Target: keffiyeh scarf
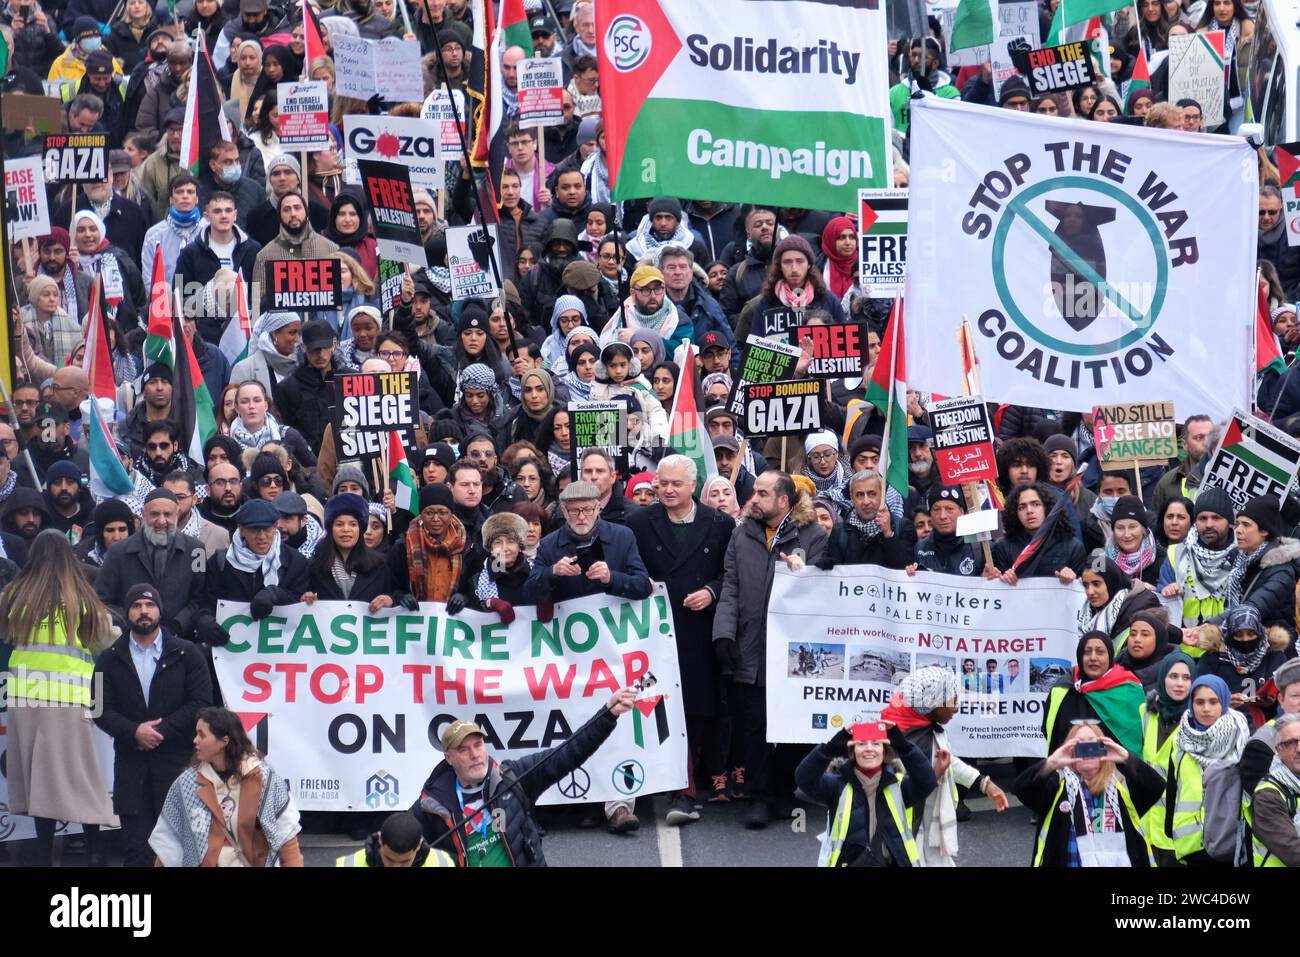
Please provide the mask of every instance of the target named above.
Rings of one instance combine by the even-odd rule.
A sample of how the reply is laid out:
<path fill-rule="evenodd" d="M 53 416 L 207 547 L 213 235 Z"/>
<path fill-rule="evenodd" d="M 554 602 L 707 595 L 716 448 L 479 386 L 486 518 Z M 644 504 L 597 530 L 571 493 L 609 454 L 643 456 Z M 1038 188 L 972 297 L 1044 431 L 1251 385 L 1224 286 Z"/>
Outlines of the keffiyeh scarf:
<path fill-rule="evenodd" d="M 1087 807 L 1082 802 L 1082 794 L 1087 786 L 1072 768 L 1064 768 L 1059 771 L 1065 786 L 1065 799 L 1071 809 L 1082 808 L 1085 825 L 1085 833 L 1113 833 L 1122 831 L 1121 805 L 1117 787 L 1117 775 L 1112 774 L 1104 792 L 1099 822 L 1094 821 L 1087 811 Z"/>
<path fill-rule="evenodd" d="M 1109 636 L 1123 605 L 1130 593 L 1130 589 L 1122 589 L 1113 596 L 1103 608 L 1094 612 L 1090 605 L 1085 601 L 1077 616 L 1077 625 L 1081 636 L 1093 631 L 1100 631 Z"/>
<path fill-rule="evenodd" d="M 279 442 L 283 434 L 283 429 L 276 421 L 272 415 L 268 413 L 262 427 L 255 432 L 250 432 L 241 419 L 236 416 L 230 424 L 229 436 L 234 439 L 244 448 L 255 448 L 259 449 L 268 442 Z"/>
<path fill-rule="evenodd" d="M 1200 729 L 1194 725 L 1192 712 L 1190 708 L 1181 715 L 1177 743 L 1179 751 L 1192 757 L 1203 769 L 1215 761 L 1225 760 L 1235 764 L 1240 760 L 1249 735 L 1249 729 L 1245 716 L 1239 712 L 1229 709 L 1208 728 Z"/>
<path fill-rule="evenodd" d="M 231 543 L 226 553 L 227 561 L 237 569 L 249 574 L 256 574 L 260 569 L 262 573 L 264 586 L 274 586 L 279 584 L 281 535 L 277 530 L 271 546 L 265 556 L 257 556 L 245 542 L 241 531 L 237 530 L 231 539 Z"/>
<path fill-rule="evenodd" d="M 1273 541 L 1266 541 L 1251 554 L 1239 551 L 1235 555 L 1232 568 L 1228 578 L 1226 593 L 1226 609 L 1230 610 L 1241 602 L 1243 594 L 1244 579 L 1251 567 L 1258 564 L 1273 545 Z"/>

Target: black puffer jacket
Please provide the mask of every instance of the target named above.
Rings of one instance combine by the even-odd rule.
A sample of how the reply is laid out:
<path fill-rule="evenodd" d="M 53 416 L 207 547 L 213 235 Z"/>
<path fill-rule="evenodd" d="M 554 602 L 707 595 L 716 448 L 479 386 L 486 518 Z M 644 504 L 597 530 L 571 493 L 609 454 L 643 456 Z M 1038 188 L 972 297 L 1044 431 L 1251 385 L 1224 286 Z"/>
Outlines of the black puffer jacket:
<path fill-rule="evenodd" d="M 1078 575 L 1084 570 L 1087 560 L 1087 553 L 1082 542 L 1074 537 L 1072 526 L 1064 514 L 1051 518 L 1051 510 L 1059 493 L 1038 482 L 1033 487 L 1043 501 L 1049 520 L 1054 522 L 1054 526 L 1035 554 L 1019 568 L 1018 578 L 1053 576 L 1060 568 L 1069 567 Z M 1003 572 L 1007 571 L 1033 537 L 1024 527 L 1018 517 L 1014 505 L 1016 498 L 1009 496 L 1003 514 L 1003 525 L 1006 536 L 995 544 L 992 551 L 995 568 Z"/>
<path fill-rule="evenodd" d="M 286 424 L 298 430 L 311 448 L 320 448 L 325 427 L 331 420 L 331 410 L 335 395 L 333 373 L 325 374 L 303 362 L 290 376 L 276 384 L 273 390 L 275 402 L 283 417 Z"/>
<path fill-rule="evenodd" d="M 916 544 L 916 562 L 920 568 L 938 573 L 971 577 L 983 574 L 984 560 L 982 547 L 969 543 L 954 534 L 948 535 L 933 533 Z"/>
<path fill-rule="evenodd" d="M 1300 561 L 1300 539 L 1282 537 L 1275 542 L 1268 542 L 1262 557 L 1247 568 L 1242 584 L 1242 602 L 1256 607 L 1265 627 L 1280 626 L 1294 637 L 1295 631 L 1295 592 Z M 1224 614 L 1209 620 L 1216 625 L 1221 625 Z"/>
<path fill-rule="evenodd" d="M 582 765 L 616 729 L 618 720 L 606 706 L 557 747 L 500 763 L 491 761 L 483 792 L 491 822 L 504 821 L 505 846 L 514 867 L 545 867 L 546 863 L 541 846 L 541 835 L 533 815 L 533 806 L 543 792 Z M 456 858 L 458 866 L 467 866 L 463 828 L 454 826 L 463 818 L 456 794 L 456 775 L 445 759 L 437 765 L 423 786 L 421 795 L 411 809 L 422 823 L 426 842 L 450 853 Z M 492 737 L 487 742 L 495 749 L 504 743 Z M 520 741 L 520 747 L 534 747 L 536 742 Z"/>

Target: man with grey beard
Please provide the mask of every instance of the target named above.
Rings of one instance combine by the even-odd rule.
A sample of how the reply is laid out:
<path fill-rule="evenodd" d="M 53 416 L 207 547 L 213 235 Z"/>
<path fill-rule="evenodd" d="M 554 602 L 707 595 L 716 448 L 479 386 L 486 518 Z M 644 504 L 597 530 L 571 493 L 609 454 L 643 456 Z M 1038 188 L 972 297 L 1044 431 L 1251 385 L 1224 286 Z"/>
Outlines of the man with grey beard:
<path fill-rule="evenodd" d="M 125 620 L 125 596 L 132 584 L 147 583 L 156 586 L 162 597 L 162 622 L 169 634 L 187 636 L 192 632 L 194 617 L 202 597 L 206 556 L 205 548 L 198 540 L 177 531 L 179 507 L 175 494 L 166 488 L 156 488 L 145 496 L 141 527 L 136 533 L 110 547 L 95 581 L 96 593 L 121 620 Z"/>

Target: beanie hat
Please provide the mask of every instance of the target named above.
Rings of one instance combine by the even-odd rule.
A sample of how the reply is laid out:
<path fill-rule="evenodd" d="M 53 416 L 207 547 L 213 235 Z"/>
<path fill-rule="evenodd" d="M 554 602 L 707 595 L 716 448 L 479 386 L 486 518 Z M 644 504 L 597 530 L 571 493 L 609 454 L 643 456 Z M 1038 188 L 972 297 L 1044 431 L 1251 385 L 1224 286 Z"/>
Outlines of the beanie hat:
<path fill-rule="evenodd" d="M 83 15 L 75 18 L 71 34 L 71 38 L 73 42 L 90 37 L 101 36 L 101 30 L 96 20 L 92 17 Z"/>
<path fill-rule="evenodd" d="M 163 602 L 159 591 L 153 584 L 146 582 L 140 582 L 133 585 L 127 590 L 123 604 L 123 609 L 128 612 L 132 605 L 137 601 L 143 598 L 150 600 L 156 605 L 161 613 Z"/>
<path fill-rule="evenodd" d="M 438 28 L 437 36 L 442 47 L 452 43 L 458 43 L 464 51 L 468 52 L 471 46 L 472 38 L 472 33 L 468 26 L 461 21 L 450 18 L 444 18 L 444 24 Z"/>
<path fill-rule="evenodd" d="M 52 464 L 46 471 L 45 479 L 48 485 L 60 480 L 68 480 L 80 483 L 82 479 L 81 469 L 72 461 L 68 459 L 62 459 Z"/>
<path fill-rule="evenodd" d="M 791 234 L 782 239 L 776 246 L 772 255 L 772 262 L 779 264 L 782 255 L 788 251 L 794 251 L 803 254 L 811 267 L 816 261 L 812 248 L 806 239 L 797 234 Z"/>
<path fill-rule="evenodd" d="M 873 451 L 878 454 L 881 450 L 881 435 L 873 434 L 861 436 L 853 441 L 849 447 L 849 461 L 851 463 L 864 452 L 869 451 Z"/>
<path fill-rule="evenodd" d="M 52 226 L 49 233 L 39 239 L 38 249 L 43 249 L 50 245 L 59 245 L 67 249 L 71 249 L 71 242 L 69 234 L 67 230 L 58 226 Z"/>
<path fill-rule="evenodd" d="M 631 501 L 633 495 L 640 487 L 645 486 L 649 487 L 653 485 L 654 475 L 650 472 L 643 472 L 635 474 L 626 482 L 625 497 Z"/>
<path fill-rule="evenodd" d="M 942 666 L 932 665 L 919 668 L 904 677 L 898 687 L 898 692 L 911 709 L 921 714 L 928 714 L 959 697 L 959 680 L 954 672 Z"/>
<path fill-rule="evenodd" d="M 966 503 L 961 489 L 956 486 L 943 486 L 936 483 L 931 486 L 927 494 L 927 504 L 931 509 L 939 501 L 949 501 L 957 505 L 964 513 L 966 509 Z"/>
<path fill-rule="evenodd" d="M 124 500 L 113 498 L 105 500 L 97 505 L 93 514 L 94 534 L 102 547 L 103 541 L 103 530 L 109 524 L 120 521 L 125 523 L 129 531 L 134 531 L 136 526 L 135 516 Z"/>
<path fill-rule="evenodd" d="M 1149 528 L 1149 519 L 1145 508 L 1138 497 L 1130 495 L 1120 497 L 1117 501 L 1111 515 L 1112 527 L 1122 519 L 1130 519 L 1138 522 L 1145 529 Z"/>
<path fill-rule="evenodd" d="M 565 287 L 579 291 L 587 291 L 595 288 L 600 279 L 600 274 L 596 266 L 584 259 L 580 258 L 566 266 L 562 274 L 562 283 Z"/>
<path fill-rule="evenodd" d="M 552 322 L 557 322 L 560 315 L 567 311 L 576 311 L 580 313 L 585 324 L 587 313 L 585 303 L 579 297 L 565 294 L 556 298 L 552 313 Z"/>
<path fill-rule="evenodd" d="M 450 488 L 442 483 L 433 483 L 425 486 L 420 490 L 419 499 L 419 507 L 421 511 L 432 506 L 443 506 L 449 509 L 454 509 L 454 500 Z"/>
<path fill-rule="evenodd" d="M 816 447 L 824 445 L 828 446 L 839 452 L 839 447 L 838 438 L 834 432 L 829 430 L 823 429 L 812 433 L 805 438 L 804 445 L 805 454 L 810 454 Z"/>
<path fill-rule="evenodd" d="M 354 517 L 363 533 L 368 523 L 368 509 L 366 501 L 353 493 L 344 493 L 332 497 L 325 503 L 324 520 L 325 529 L 329 530 L 336 519 L 342 516 L 349 516 Z"/>
<path fill-rule="evenodd" d="M 250 478 L 254 484 L 267 475 L 278 475 L 287 482 L 287 476 L 279 459 L 275 454 L 268 452 L 259 452 L 255 458 L 249 472 Z"/>
<path fill-rule="evenodd" d="M 490 551 L 492 542 L 498 538 L 504 537 L 514 542 L 523 550 L 527 545 L 528 522 L 512 512 L 501 512 L 489 516 L 483 523 L 481 530 L 481 540 L 484 548 Z"/>
<path fill-rule="evenodd" d="M 1237 514 L 1238 518 L 1245 517 L 1255 522 L 1261 530 L 1267 533 L 1270 539 L 1276 539 L 1282 535 L 1281 507 L 1278 497 L 1273 495 L 1264 495 L 1251 499 Z"/>
<path fill-rule="evenodd" d="M 1234 509 L 1232 501 L 1224 490 L 1217 488 L 1202 488 L 1197 492 L 1194 509 L 1195 513 L 1194 517 L 1204 512 L 1209 512 L 1220 516 L 1226 519 L 1231 523 L 1234 518 Z"/>
<path fill-rule="evenodd" d="M 166 500 L 175 503 L 178 501 L 174 493 L 164 487 L 152 489 L 145 497 L 144 502 L 146 505 L 156 500 Z"/>
<path fill-rule="evenodd" d="M 174 384 L 174 377 L 173 370 L 168 366 L 158 362 L 153 362 L 146 370 L 142 382 L 145 384 L 154 379 L 161 379 Z"/>
<path fill-rule="evenodd" d="M 488 311 L 478 302 L 470 301 L 463 305 L 457 324 L 457 334 L 472 330 L 478 330 L 488 334 Z"/>
<path fill-rule="evenodd" d="M 346 481 L 356 482 L 361 485 L 367 497 L 371 494 L 370 486 L 363 472 L 358 467 L 349 465 L 341 468 L 337 471 L 331 487 L 331 496 L 336 495 L 341 484 Z"/>
<path fill-rule="evenodd" d="M 438 462 L 444 469 L 449 469 L 456 460 L 456 454 L 449 444 L 442 442 L 435 442 L 426 447 L 423 460 L 427 462 L 431 458 Z"/>
<path fill-rule="evenodd" d="M 680 222 L 683 215 L 682 206 L 676 198 L 670 197 L 656 197 L 648 203 L 648 214 L 651 218 L 658 213 L 667 213 L 674 216 Z"/>
<path fill-rule="evenodd" d="M 290 168 L 301 178 L 301 166 L 298 160 L 288 153 L 283 153 L 275 155 L 270 163 L 266 165 L 266 172 L 268 180 L 275 169 L 286 166 Z"/>
<path fill-rule="evenodd" d="M 1068 453 L 1077 467 L 1079 455 L 1077 446 L 1073 439 L 1066 435 L 1060 433 L 1049 436 L 1044 443 L 1044 451 L 1048 456 L 1055 451 L 1062 451 Z"/>
<path fill-rule="evenodd" d="M 1032 99 L 1028 85 L 1024 79 L 1018 76 L 1014 76 L 1002 83 L 1002 88 L 998 100 L 999 106 L 1004 106 L 1006 101 L 1016 96 L 1022 96 L 1027 100 Z"/>

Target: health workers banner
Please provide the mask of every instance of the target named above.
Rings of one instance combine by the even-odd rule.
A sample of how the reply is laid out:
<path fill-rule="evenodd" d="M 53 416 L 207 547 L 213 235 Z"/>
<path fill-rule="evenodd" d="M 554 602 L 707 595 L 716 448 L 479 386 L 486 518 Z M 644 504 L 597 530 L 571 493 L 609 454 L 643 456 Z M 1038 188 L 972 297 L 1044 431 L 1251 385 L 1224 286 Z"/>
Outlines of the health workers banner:
<path fill-rule="evenodd" d="M 418 613 L 394 607 L 371 616 L 364 602 L 321 602 L 281 607 L 260 622 L 252 621 L 246 604 L 222 602 L 217 616 L 232 636 L 227 647 L 212 649 L 217 675 L 228 708 L 239 713 L 254 742 L 290 781 L 300 809 L 316 811 L 387 811 L 412 806 L 431 770 L 442 760 L 439 738 L 449 723 L 463 717 L 480 724 L 494 759 L 517 757 L 562 744 L 622 687 L 639 684 L 637 704 L 591 759 L 542 795 L 543 804 L 609 800 L 682 788 L 687 782 L 686 732 L 673 621 L 663 585 L 648 600 L 634 601 L 597 596 L 557 604 L 551 623 L 537 622 L 534 608 L 517 607 L 515 621 L 507 627 L 496 615 L 465 611 L 450 617 L 442 604 L 423 603 Z"/>
<path fill-rule="evenodd" d="M 1254 371 L 1254 340 L 1257 159 L 1244 139 L 1046 117 L 928 97 L 913 101 L 906 307 L 909 385 L 946 395 L 962 394 L 963 364 L 953 336 L 963 315 L 971 322 L 984 395 L 994 402 L 1085 412 L 1098 403 L 1172 402 L 1181 415 L 1204 413 L 1225 421 L 1234 407 L 1249 408 Z"/>
<path fill-rule="evenodd" d="M 1058 680 L 1072 676 L 1078 634 L 1075 617 L 1085 597 L 1081 585 L 1062 586 L 1054 577 L 1023 579 L 1014 587 L 998 581 L 917 571 L 916 576 L 871 565 L 842 566 L 826 572 L 809 568 L 794 573 L 778 562 L 768 607 L 766 686 L 769 742 L 822 743 L 844 726 L 877 719 L 899 683 L 908 673 L 925 666 L 946 667 L 960 678 L 959 711 L 948 726 L 954 753 L 967 758 L 1046 755 L 1041 730 L 1046 693 Z"/>
<path fill-rule="evenodd" d="M 596 6 L 598 51 L 609 180 L 614 200 L 665 195 L 821 209 L 853 209 L 859 188 L 892 186 L 884 7 L 871 0 L 604 0 Z"/>

